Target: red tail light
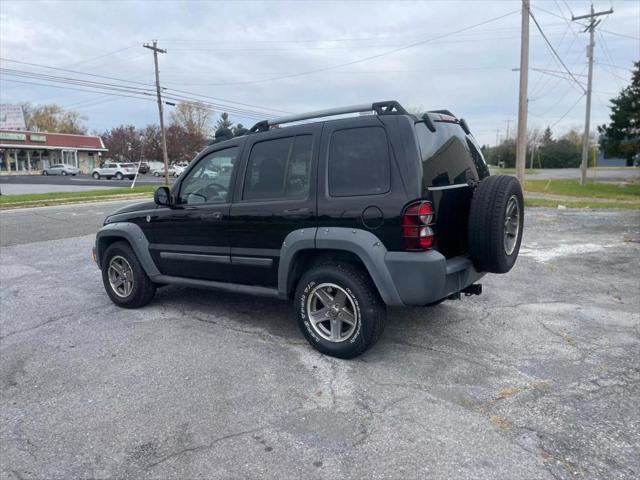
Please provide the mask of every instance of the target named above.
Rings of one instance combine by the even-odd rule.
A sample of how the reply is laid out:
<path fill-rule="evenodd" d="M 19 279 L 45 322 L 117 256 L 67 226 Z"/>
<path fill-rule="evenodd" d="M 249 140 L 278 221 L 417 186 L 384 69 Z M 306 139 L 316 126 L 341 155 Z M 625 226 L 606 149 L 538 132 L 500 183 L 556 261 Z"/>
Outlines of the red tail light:
<path fill-rule="evenodd" d="M 406 250 L 424 250 L 432 248 L 435 242 L 435 234 L 433 229 L 435 213 L 432 204 L 427 201 L 422 202 L 417 202 L 410 205 L 405 209 L 402 219 L 402 233 Z"/>

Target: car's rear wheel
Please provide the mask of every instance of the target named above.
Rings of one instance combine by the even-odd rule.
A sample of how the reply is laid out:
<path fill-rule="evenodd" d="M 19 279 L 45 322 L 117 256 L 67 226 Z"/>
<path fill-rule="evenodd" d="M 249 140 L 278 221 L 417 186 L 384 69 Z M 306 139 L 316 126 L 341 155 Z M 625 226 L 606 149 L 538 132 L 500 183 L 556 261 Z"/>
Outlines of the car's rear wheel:
<path fill-rule="evenodd" d="M 63 176 L 67 176 L 67 172 L 66 171 L 62 171 L 61 174 Z"/>
<path fill-rule="evenodd" d="M 47 176 L 48 174 L 49 173 L 45 170 L 43 170 L 42 173 L 42 175 Z"/>
<path fill-rule="evenodd" d="M 157 177 L 159 177 L 160 173 L 159 175 L 159 172 L 155 171 L 157 172 L 154 172 L 154 176 Z"/>
<path fill-rule="evenodd" d="M 119 241 L 112 244 L 106 249 L 101 262 L 103 284 L 108 295 L 115 305 L 125 308 L 137 308 L 147 305 L 153 298 L 156 288 L 155 284 L 149 279 L 129 244 L 123 241 Z"/>
<path fill-rule="evenodd" d="M 97 180 L 99 180 L 101 177 L 99 173 L 98 172 L 94 172 L 92 175 L 93 178 Z"/>
<path fill-rule="evenodd" d="M 469 218 L 469 249 L 475 266 L 478 270 L 495 273 L 506 273 L 513 267 L 518 255 L 523 233 L 524 207 L 522 189 L 518 180 L 514 177 L 502 175 L 488 177 L 482 180 L 475 191 L 472 201 Z"/>
<path fill-rule="evenodd" d="M 304 274 L 298 285 L 295 296 L 295 310 L 299 326 L 304 336 L 312 346 L 322 353 L 339 358 L 353 358 L 361 354 L 377 342 L 383 330 L 386 316 L 386 308 L 367 272 L 357 266 L 344 263 L 323 263 Z"/>
<path fill-rule="evenodd" d="M 122 173 L 118 172 L 117 172 L 115 177 L 116 177 L 117 180 L 122 180 L 124 178 Z"/>

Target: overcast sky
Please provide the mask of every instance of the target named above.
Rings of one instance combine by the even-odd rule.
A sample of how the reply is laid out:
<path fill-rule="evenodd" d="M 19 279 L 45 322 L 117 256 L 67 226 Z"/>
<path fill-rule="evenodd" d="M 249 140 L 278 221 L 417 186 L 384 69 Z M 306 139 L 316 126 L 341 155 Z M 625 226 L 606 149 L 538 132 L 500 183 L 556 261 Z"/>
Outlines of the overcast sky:
<path fill-rule="evenodd" d="M 218 105 L 223 99 L 252 114 L 231 114 L 232 119 L 250 127 L 263 112 L 298 112 L 394 98 L 408 108 L 449 109 L 466 119 L 481 143 L 495 144 L 497 129 L 504 137 L 508 122 L 513 136 L 517 114 L 518 72 L 520 49 L 520 1 L 327 2 L 89 1 L 40 2 L 1 0 L 0 5 L 0 51 L 2 68 L 111 83 L 123 83 L 12 62 L 8 59 L 139 82 L 126 85 L 150 89 L 154 81 L 152 53 L 141 45 L 155 38 L 168 53 L 160 55 L 161 82 L 172 95 L 197 96 Z M 597 11 L 614 7 L 614 13 L 604 18 L 596 38 L 593 111 L 595 125 L 608 121 L 608 100 L 630 81 L 632 62 L 640 58 L 640 1 L 598 0 L 593 3 Z M 157 121 L 157 107 L 150 97 L 136 99 L 15 82 L 48 83 L 41 80 L 3 75 L 0 84 L 0 102 L 57 103 L 85 114 L 89 131 L 100 131 L 126 122 L 140 126 Z M 553 125 L 556 134 L 584 124 L 584 99 L 579 86 L 570 81 L 532 70 L 529 79 L 530 127 Z M 532 0 L 532 10 L 552 45 L 578 80 L 586 83 L 586 46 L 588 36 L 581 25 L 563 20 L 589 11 L 589 1 Z M 531 21 L 530 67 L 553 71 L 563 70 Z M 67 88 L 89 88 L 62 84 Z"/>

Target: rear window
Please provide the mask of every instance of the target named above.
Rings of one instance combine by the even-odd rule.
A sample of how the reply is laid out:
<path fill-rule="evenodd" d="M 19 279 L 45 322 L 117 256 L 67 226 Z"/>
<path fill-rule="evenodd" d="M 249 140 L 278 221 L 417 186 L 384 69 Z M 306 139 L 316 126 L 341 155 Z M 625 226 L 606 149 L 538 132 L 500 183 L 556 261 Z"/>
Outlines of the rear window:
<path fill-rule="evenodd" d="M 251 151 L 246 171 L 243 195 L 243 200 L 258 200 L 278 198 L 305 197 L 309 190 L 311 166 L 312 140 L 312 135 L 300 135 L 295 137 L 289 137 L 263 141 L 255 144 Z"/>
<path fill-rule="evenodd" d="M 428 186 L 444 186 L 467 183 L 469 179 L 478 180 L 478 169 L 476 163 L 481 159 L 476 159 L 470 148 L 473 144 L 468 139 L 462 128 L 458 124 L 446 122 L 436 122 L 436 132 L 431 132 L 423 122 L 415 123 L 415 128 L 423 164 L 423 185 Z"/>
<path fill-rule="evenodd" d="M 125 168 L 129 168 L 136 167 L 136 164 L 130 163 L 124 163 L 126 164 L 121 164 L 121 166 Z"/>
<path fill-rule="evenodd" d="M 385 131 L 382 127 L 363 127 L 335 131 L 331 138 L 328 166 L 328 174 L 329 194 L 333 197 L 375 195 L 386 193 L 390 190 L 390 161 L 387 138 Z"/>

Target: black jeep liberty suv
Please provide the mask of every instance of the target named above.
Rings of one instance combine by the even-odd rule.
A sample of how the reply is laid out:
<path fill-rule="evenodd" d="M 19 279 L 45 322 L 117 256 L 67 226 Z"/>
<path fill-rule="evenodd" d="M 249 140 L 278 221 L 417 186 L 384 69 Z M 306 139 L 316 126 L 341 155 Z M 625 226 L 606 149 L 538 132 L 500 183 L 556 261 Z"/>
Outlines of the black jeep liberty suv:
<path fill-rule="evenodd" d="M 519 182 L 511 176 L 490 176 L 483 156 L 465 121 L 444 110 L 428 112 L 421 116 L 411 115 L 395 100 L 322 111 L 259 122 L 244 135 L 211 144 L 198 155 L 171 188 L 158 187 L 153 201 L 124 207 L 107 217 L 97 235 L 94 252 L 107 294 L 116 305 L 131 309 L 149 304 L 158 286 L 171 284 L 293 299 L 298 325 L 309 343 L 324 354 L 352 359 L 373 345 L 382 334 L 387 306 L 428 306 L 464 294 L 480 294 L 481 286 L 475 283 L 487 273 L 507 273 L 516 262 L 523 230 L 523 196 Z"/>

